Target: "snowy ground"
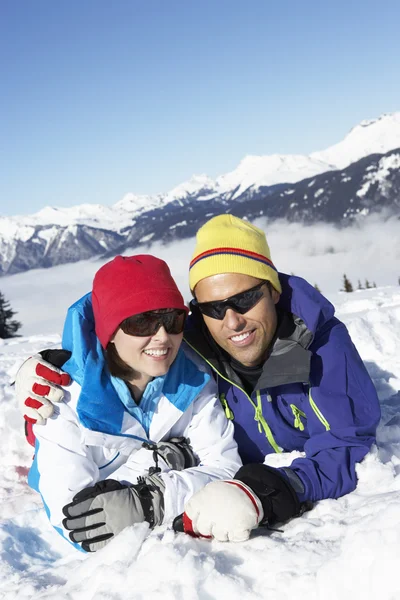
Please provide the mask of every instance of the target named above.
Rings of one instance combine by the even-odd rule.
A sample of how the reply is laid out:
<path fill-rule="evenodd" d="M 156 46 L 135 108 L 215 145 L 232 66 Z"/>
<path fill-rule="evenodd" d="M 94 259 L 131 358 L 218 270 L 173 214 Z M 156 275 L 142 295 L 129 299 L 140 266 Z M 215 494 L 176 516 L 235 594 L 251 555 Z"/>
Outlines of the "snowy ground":
<path fill-rule="evenodd" d="M 378 445 L 358 468 L 359 484 L 355 492 L 338 500 L 323 500 L 310 512 L 284 526 L 283 533 L 257 533 L 247 543 L 227 544 L 197 540 L 165 529 L 158 529 L 149 535 L 144 525 L 126 530 L 103 550 L 94 555 L 81 555 L 52 530 L 37 495 L 28 488 L 25 477 L 33 454 L 25 442 L 22 419 L 16 406 L 10 380 L 23 359 L 38 349 L 59 343 L 59 334 L 34 335 L 39 331 L 60 331 L 59 322 L 65 303 L 69 304 L 90 287 L 90 279 L 99 264 L 81 263 L 40 272 L 33 272 L 9 278 L 2 290 L 6 296 L 13 290 L 12 304 L 20 302 L 25 337 L 3 341 L 0 347 L 0 392 L 1 402 L 0 433 L 1 455 L 0 488 L 0 597 L 8 600 L 28 598 L 56 598 L 60 600 L 106 600 L 148 599 L 209 600 L 225 598 L 288 600 L 346 600 L 352 598 L 398 600 L 400 596 L 400 576 L 398 569 L 400 546 L 400 287 L 384 287 L 347 294 L 333 293 L 327 295 L 336 304 L 339 317 L 345 321 L 375 383 L 381 400 L 383 417 L 378 433 Z M 60 291 L 61 278 L 74 272 L 73 285 Z M 292 456 L 270 457 L 270 464 L 290 463 Z"/>

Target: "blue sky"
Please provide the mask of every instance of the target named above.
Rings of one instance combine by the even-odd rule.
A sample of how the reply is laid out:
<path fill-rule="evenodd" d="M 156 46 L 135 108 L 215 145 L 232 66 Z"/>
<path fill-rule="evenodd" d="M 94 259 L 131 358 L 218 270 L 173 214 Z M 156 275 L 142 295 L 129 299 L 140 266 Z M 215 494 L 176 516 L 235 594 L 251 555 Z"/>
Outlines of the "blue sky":
<path fill-rule="evenodd" d="M 246 154 L 307 153 L 324 148 L 340 140 L 360 120 L 400 109 L 400 3 L 396 0 L 339 0 L 335 2 L 284 0 L 2 0 L 0 7 L 0 215 L 32 213 L 47 205 L 66 206 L 83 203 L 113 204 L 127 192 L 148 193 L 165 192 L 199 172 L 214 177 L 235 168 Z"/>

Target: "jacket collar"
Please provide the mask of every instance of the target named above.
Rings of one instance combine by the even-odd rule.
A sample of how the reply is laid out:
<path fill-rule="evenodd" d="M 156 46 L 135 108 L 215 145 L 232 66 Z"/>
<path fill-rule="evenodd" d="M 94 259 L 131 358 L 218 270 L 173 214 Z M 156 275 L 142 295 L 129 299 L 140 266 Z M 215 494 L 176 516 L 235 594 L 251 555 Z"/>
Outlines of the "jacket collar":
<path fill-rule="evenodd" d="M 311 351 L 307 349 L 314 337 L 301 319 L 289 313 L 282 313 L 282 319 L 268 358 L 265 362 L 262 373 L 257 384 L 256 389 L 268 388 L 286 384 L 299 382 L 304 383 L 309 381 Z M 214 340 L 206 328 L 203 318 L 195 306 L 190 318 L 194 322 L 192 327 L 185 334 L 185 341 L 208 362 L 215 371 L 238 386 L 243 387 L 240 377 L 233 369 L 228 355 Z"/>
<path fill-rule="evenodd" d="M 119 380 L 120 385 L 110 376 L 99 340 L 95 335 L 93 314 L 91 300 L 91 294 L 87 294 L 69 308 L 63 331 L 63 348 L 72 352 L 71 356 L 63 368 L 82 387 L 77 405 L 77 413 L 80 421 L 87 429 L 117 435 L 127 435 L 124 431 L 124 417 L 127 411 L 135 418 L 141 422 L 141 426 L 148 432 L 154 415 L 157 410 L 157 402 L 163 396 L 175 408 L 172 412 L 176 421 L 195 399 L 210 378 L 208 374 L 200 371 L 186 355 L 182 346 L 167 374 L 152 386 L 159 384 L 153 395 L 153 401 L 146 402 L 147 410 L 130 411 L 128 399 L 124 396 L 129 395 L 125 384 Z"/>
<path fill-rule="evenodd" d="M 311 353 L 309 348 L 314 338 L 315 332 L 334 316 L 334 310 L 333 305 L 303 279 L 294 276 L 290 276 L 280 273 L 279 277 L 282 285 L 282 294 L 277 306 L 281 318 L 269 356 L 264 365 L 263 371 L 256 387 L 259 389 L 300 382 L 305 383 L 309 381 Z M 210 335 L 199 310 L 196 305 L 191 304 L 191 311 L 184 336 L 187 343 L 203 357 L 215 371 L 221 374 L 233 383 L 242 387 L 242 383 L 239 377 L 230 364 L 229 355 L 222 350 Z"/>

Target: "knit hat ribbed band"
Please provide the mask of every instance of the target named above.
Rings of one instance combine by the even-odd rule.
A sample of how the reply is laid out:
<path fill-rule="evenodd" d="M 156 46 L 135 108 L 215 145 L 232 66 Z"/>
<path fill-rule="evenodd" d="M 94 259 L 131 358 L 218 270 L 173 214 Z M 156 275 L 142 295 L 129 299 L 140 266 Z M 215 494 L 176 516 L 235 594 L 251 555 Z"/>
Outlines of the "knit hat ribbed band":
<path fill-rule="evenodd" d="M 195 250 L 190 264 L 189 279 L 190 289 L 193 291 L 198 282 L 207 277 L 223 273 L 236 273 L 248 275 L 260 279 L 268 280 L 278 292 L 282 291 L 276 267 L 272 264 L 269 247 L 264 232 L 248 222 L 234 216 L 225 214 L 214 217 L 204 224 L 197 232 Z"/>
<path fill-rule="evenodd" d="M 170 272 L 168 265 L 162 260 L 150 255 L 137 255 L 129 257 L 117 256 L 98 270 L 93 281 L 92 298 L 96 334 L 105 349 L 117 328 L 128 317 L 144 312 L 166 308 L 188 310 L 184 303 L 183 298 Z"/>

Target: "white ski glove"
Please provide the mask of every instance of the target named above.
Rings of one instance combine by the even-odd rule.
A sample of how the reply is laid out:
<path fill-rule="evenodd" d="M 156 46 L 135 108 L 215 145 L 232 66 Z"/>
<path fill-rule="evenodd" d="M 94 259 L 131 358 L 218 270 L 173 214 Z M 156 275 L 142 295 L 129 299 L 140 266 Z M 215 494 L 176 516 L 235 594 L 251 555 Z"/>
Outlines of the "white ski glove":
<path fill-rule="evenodd" d="M 185 506 L 185 511 L 183 517 L 184 529 L 186 533 L 191 533 L 197 536 L 214 538 L 219 541 L 227 541 L 240 542 L 248 539 L 252 529 L 256 528 L 264 517 L 263 507 L 259 499 L 249 487 L 240 481 L 236 480 L 225 480 L 211 482 L 194 494 Z"/>
<path fill-rule="evenodd" d="M 51 364 L 46 362 L 38 353 L 25 361 L 18 371 L 15 380 L 15 389 L 17 401 L 24 415 L 24 419 L 29 423 L 35 423 L 43 425 L 46 419 L 52 415 L 54 410 L 53 404 L 61 401 L 64 396 L 64 391 L 60 386 L 65 386 L 70 384 L 71 380 L 70 376 Z"/>

